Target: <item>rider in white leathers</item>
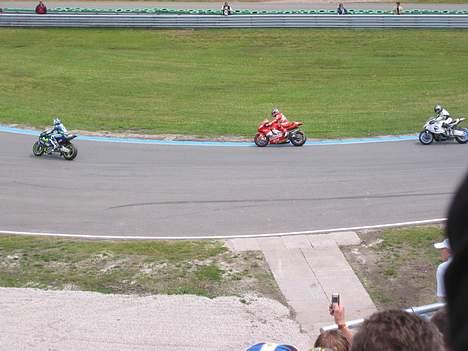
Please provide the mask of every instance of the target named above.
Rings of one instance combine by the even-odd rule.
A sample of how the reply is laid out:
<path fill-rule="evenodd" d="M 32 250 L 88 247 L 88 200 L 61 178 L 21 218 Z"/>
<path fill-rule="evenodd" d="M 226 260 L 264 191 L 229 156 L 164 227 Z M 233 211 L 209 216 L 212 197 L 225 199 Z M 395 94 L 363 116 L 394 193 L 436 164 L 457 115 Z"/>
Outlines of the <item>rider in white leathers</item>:
<path fill-rule="evenodd" d="M 445 132 L 448 136 L 450 134 L 451 124 L 454 120 L 450 117 L 450 113 L 444 108 L 439 104 L 438 104 L 434 106 L 434 111 L 437 115 L 436 121 L 443 121 L 442 126 L 445 130 Z"/>

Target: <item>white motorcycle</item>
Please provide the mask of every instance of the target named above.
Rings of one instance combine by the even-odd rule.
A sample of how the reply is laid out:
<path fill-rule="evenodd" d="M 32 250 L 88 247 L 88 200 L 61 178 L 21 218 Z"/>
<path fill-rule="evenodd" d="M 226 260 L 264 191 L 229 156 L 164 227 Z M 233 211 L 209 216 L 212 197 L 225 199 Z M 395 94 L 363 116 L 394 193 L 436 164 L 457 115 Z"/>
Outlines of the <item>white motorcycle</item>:
<path fill-rule="evenodd" d="M 424 145 L 429 145 L 435 140 L 436 142 L 445 141 L 454 137 L 456 141 L 461 144 L 466 144 L 468 141 L 468 128 L 459 128 L 458 125 L 466 118 L 458 118 L 449 123 L 448 127 L 443 126 L 444 122 L 443 120 L 437 121 L 437 117 L 431 117 L 424 125 L 423 130 L 419 134 L 419 141 Z"/>

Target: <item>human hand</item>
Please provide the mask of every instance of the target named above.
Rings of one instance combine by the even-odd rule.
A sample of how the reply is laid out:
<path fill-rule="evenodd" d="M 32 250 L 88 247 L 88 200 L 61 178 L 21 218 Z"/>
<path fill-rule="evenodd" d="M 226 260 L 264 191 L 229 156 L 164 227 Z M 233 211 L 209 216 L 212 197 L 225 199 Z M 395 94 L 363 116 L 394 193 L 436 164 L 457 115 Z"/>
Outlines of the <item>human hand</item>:
<path fill-rule="evenodd" d="M 344 306 L 340 304 L 336 303 L 332 303 L 334 304 L 330 305 L 329 310 L 330 314 L 334 317 L 334 320 L 337 325 L 341 325 L 345 324 L 346 321 L 345 318 Z"/>

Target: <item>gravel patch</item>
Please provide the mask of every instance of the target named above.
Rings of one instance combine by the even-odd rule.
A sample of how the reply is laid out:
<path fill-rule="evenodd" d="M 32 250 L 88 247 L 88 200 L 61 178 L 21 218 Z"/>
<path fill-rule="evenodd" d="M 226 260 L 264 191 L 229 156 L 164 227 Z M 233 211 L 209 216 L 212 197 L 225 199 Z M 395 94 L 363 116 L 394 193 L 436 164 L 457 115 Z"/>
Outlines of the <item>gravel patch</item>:
<path fill-rule="evenodd" d="M 203 350 L 224 351 L 243 350 L 249 345 L 260 341 L 287 342 L 295 345 L 302 350 L 311 346 L 311 339 L 302 332 L 298 323 L 292 320 L 288 308 L 274 300 L 255 296 L 207 298 L 189 295 L 162 295 L 150 296 L 114 295 L 75 291 L 49 291 L 30 289 L 0 288 L 0 309 L 2 316 L 0 320 L 0 345 L 6 350 L 145 350 L 192 351 Z"/>

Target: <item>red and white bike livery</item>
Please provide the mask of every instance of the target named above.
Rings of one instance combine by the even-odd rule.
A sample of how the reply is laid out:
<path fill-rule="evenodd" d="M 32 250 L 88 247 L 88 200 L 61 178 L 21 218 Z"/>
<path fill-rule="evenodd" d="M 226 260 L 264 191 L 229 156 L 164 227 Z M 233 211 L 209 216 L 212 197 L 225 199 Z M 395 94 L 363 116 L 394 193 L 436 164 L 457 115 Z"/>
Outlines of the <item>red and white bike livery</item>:
<path fill-rule="evenodd" d="M 286 133 L 283 133 L 278 130 L 278 126 L 274 123 L 273 124 L 267 120 L 263 120 L 258 127 L 258 130 L 255 136 L 254 141 L 256 145 L 260 147 L 264 147 L 270 144 L 280 144 L 287 143 L 291 142 L 294 146 L 302 146 L 306 141 L 306 137 L 303 131 L 298 128 L 304 123 L 300 122 L 288 122 L 288 124 L 282 126 L 286 131 Z"/>

